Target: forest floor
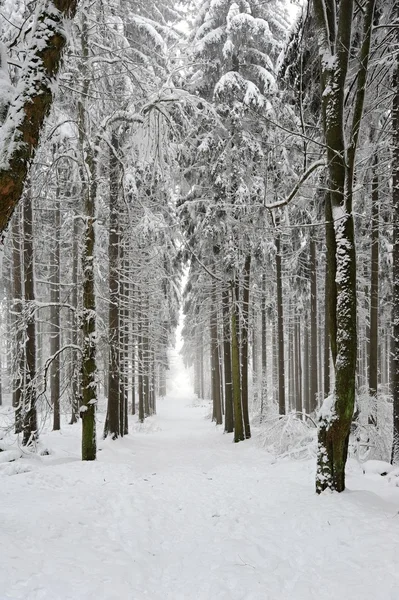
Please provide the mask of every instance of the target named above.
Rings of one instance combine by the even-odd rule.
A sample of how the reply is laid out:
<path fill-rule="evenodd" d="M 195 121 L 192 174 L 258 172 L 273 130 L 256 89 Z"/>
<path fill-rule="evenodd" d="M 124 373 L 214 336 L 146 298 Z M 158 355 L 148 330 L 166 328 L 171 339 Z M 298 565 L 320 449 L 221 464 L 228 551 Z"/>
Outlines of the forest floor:
<path fill-rule="evenodd" d="M 63 426 L 62 432 L 42 432 L 41 445 L 50 451 L 50 455 L 1 462 L 0 536 L 2 552 L 0 560 L 0 600 L 50 600 L 333 600 L 399 600 L 399 490 L 379 475 L 363 475 L 359 465 L 351 463 L 345 493 L 317 496 L 314 492 L 314 461 L 275 460 L 257 445 L 256 439 L 237 444 L 206 418 L 210 405 L 196 402 L 184 373 L 172 382 L 169 397 L 158 402 L 158 414 L 140 426 L 132 416 L 131 434 L 118 441 L 99 441 L 99 459 L 93 463 L 80 462 L 80 426 Z"/>

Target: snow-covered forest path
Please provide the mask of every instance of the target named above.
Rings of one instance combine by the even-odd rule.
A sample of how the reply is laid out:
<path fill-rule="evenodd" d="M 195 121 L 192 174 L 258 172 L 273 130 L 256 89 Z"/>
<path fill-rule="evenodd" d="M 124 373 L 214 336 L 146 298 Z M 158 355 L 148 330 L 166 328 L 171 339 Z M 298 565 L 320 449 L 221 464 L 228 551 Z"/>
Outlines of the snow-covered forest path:
<path fill-rule="evenodd" d="M 274 461 L 251 440 L 236 445 L 206 418 L 209 406 L 196 406 L 185 375 L 175 375 L 169 397 L 159 402 L 157 415 L 122 440 L 101 442 L 98 462 L 85 464 L 79 461 L 79 426 L 64 427 L 62 432 L 42 435 L 51 455 L 1 465 L 1 519 L 0 600 L 57 600 L 314 600 L 349 598 L 353 600 L 397 600 L 399 592 L 399 491 L 376 476 L 363 476 L 353 463 L 348 492 L 317 497 L 314 492 L 314 462 Z"/>

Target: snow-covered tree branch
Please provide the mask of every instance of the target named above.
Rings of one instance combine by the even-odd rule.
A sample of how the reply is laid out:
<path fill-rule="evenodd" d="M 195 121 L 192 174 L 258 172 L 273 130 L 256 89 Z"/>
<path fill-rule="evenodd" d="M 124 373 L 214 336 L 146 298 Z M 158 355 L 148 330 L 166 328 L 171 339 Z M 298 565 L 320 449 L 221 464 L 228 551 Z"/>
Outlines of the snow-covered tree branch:
<path fill-rule="evenodd" d="M 21 197 L 27 175 L 38 145 L 43 124 L 52 104 L 55 79 L 59 71 L 63 52 L 66 42 L 65 20 L 74 18 L 79 0 L 40 0 L 37 5 L 30 31 L 26 33 L 27 37 L 27 45 L 26 54 L 19 79 L 12 93 L 8 90 L 9 104 L 2 109 L 6 116 L 0 130 L 0 233 L 4 232 Z M 4 90 L 0 86 L 0 96 Z M 2 70 L 4 57 L 4 52 L 2 58 Z"/>

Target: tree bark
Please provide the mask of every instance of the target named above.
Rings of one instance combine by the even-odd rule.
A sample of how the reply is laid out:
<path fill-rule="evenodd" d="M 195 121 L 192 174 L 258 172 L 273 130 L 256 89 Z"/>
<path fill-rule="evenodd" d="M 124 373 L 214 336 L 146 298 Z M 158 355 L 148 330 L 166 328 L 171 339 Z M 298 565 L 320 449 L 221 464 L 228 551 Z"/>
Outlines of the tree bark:
<path fill-rule="evenodd" d="M 378 188 L 379 184 L 378 169 L 378 151 L 375 150 L 373 165 L 372 192 L 371 237 L 371 268 L 370 291 L 370 321 L 369 354 L 369 390 L 370 396 L 377 400 L 378 380 L 378 349 L 379 345 L 378 328 L 379 292 L 379 193 Z M 371 424 L 377 424 L 376 406 L 374 406 L 372 413 L 369 418 Z"/>
<path fill-rule="evenodd" d="M 318 355 L 317 351 L 318 347 L 317 338 L 317 296 L 316 253 L 316 242 L 312 231 L 310 241 L 310 412 L 315 412 L 317 408 L 318 376 Z"/>
<path fill-rule="evenodd" d="M 86 168 L 80 168 L 84 203 L 84 228 L 83 235 L 84 239 L 82 261 L 83 287 L 83 297 L 82 326 L 83 342 L 81 372 L 81 391 L 80 412 L 82 424 L 82 460 L 96 460 L 96 426 L 95 419 L 97 400 L 97 384 L 96 377 L 97 373 L 96 356 L 96 312 L 94 278 L 95 220 L 95 205 L 97 190 L 97 148 L 92 148 L 87 142 L 85 132 L 87 132 L 86 121 L 87 117 L 84 104 L 89 90 L 89 80 L 86 73 L 84 73 L 82 99 L 78 102 L 79 140 Z M 83 12 L 81 33 L 83 68 L 86 69 L 89 54 L 88 49 L 88 28 L 87 15 Z"/>
<path fill-rule="evenodd" d="M 10 107 L 2 129 L 3 144 L 0 150 L 0 162 L 3 166 L 0 170 L 0 233 L 4 232 L 22 195 L 25 182 L 38 145 L 43 123 L 50 110 L 53 98 L 54 82 L 59 71 L 63 51 L 66 44 L 66 30 L 64 24 L 64 18 L 74 18 L 79 0 L 46 0 L 41 6 L 31 34 L 31 41 L 16 90 L 16 95 Z"/>
<path fill-rule="evenodd" d="M 144 316 L 143 312 L 142 292 L 138 290 L 138 338 L 137 342 L 138 350 L 138 387 L 139 405 L 138 418 L 140 423 L 143 423 L 145 418 L 144 407 L 145 400 L 144 399 L 145 394 L 144 385 L 145 385 L 144 380 L 144 346 L 143 323 Z"/>
<path fill-rule="evenodd" d="M 240 370 L 240 365 L 239 344 L 237 327 L 239 316 L 238 309 L 237 287 L 234 282 L 232 285 L 232 300 L 231 323 L 231 341 L 232 363 L 233 402 L 234 420 L 234 442 L 239 442 L 245 439 L 242 410 L 241 399 Z"/>
<path fill-rule="evenodd" d="M 224 367 L 225 402 L 225 432 L 228 433 L 233 432 L 234 428 L 233 399 L 231 355 L 231 341 L 230 322 L 231 320 L 230 311 L 229 292 L 226 288 L 222 294 L 223 326 L 223 339 Z"/>
<path fill-rule="evenodd" d="M 330 390 L 330 331 L 329 322 L 330 318 L 329 301 L 328 295 L 329 293 L 329 285 L 328 281 L 329 275 L 328 270 L 328 266 L 326 263 L 325 278 L 325 301 L 324 320 L 325 318 L 324 327 L 324 394 L 324 398 L 328 397 Z"/>
<path fill-rule="evenodd" d="M 321 66 L 322 84 L 322 103 L 324 132 L 327 148 L 328 186 L 334 223 L 334 236 L 336 248 L 336 335 L 337 353 L 335 365 L 335 392 L 333 397 L 325 400 L 319 421 L 316 490 L 318 494 L 327 488 L 340 492 L 345 489 L 345 467 L 347 458 L 350 428 L 355 400 L 357 346 L 356 265 L 353 213 L 352 208 L 355 161 L 357 145 L 363 111 L 374 8 L 375 0 L 367 0 L 363 16 L 363 37 L 359 57 L 356 95 L 354 103 L 351 129 L 348 136 L 344 132 L 345 112 L 345 100 L 348 64 L 352 48 L 351 41 L 353 14 L 353 0 L 341 0 L 339 6 L 329 2 L 327 12 L 325 0 L 313 0 L 318 34 L 319 51 L 323 58 Z M 331 14 L 331 20 L 339 25 L 336 30 L 330 31 L 326 17 L 328 10 Z"/>
<path fill-rule="evenodd" d="M 287 355 L 288 375 L 287 379 L 288 393 L 288 411 L 291 412 L 294 407 L 295 386 L 294 371 L 294 357 L 293 350 L 294 352 L 293 341 L 293 327 L 294 325 L 291 313 L 292 308 L 289 300 L 287 308 L 288 320 L 287 327 L 288 331 L 287 348 Z"/>
<path fill-rule="evenodd" d="M 76 347 L 78 346 L 79 336 L 77 319 L 78 305 L 78 276 L 79 254 L 79 234 L 80 230 L 77 216 L 77 212 L 75 209 L 73 222 L 72 263 L 72 286 L 71 303 L 74 308 L 74 313 L 71 328 L 71 343 Z M 74 424 L 78 421 L 79 411 L 80 370 L 81 370 L 79 351 L 73 350 L 71 360 L 71 417 L 70 424 Z"/>
<path fill-rule="evenodd" d="M 262 279 L 262 290 L 261 313 L 261 359 L 262 363 L 261 374 L 261 393 L 260 416 L 261 422 L 264 416 L 268 400 L 267 363 L 267 316 L 266 293 L 266 276 L 263 272 Z"/>
<path fill-rule="evenodd" d="M 337 334 L 337 316 L 336 318 L 337 302 L 336 271 L 336 244 L 334 226 L 330 195 L 326 192 L 325 197 L 325 221 L 326 225 L 325 229 L 326 241 L 326 269 L 325 292 L 326 306 L 325 310 L 326 314 L 326 323 L 328 323 L 328 331 L 329 349 L 331 349 L 332 360 L 335 368 L 337 349 L 337 344 L 336 340 Z"/>
<path fill-rule="evenodd" d="M 121 269 L 119 275 L 120 297 L 119 338 L 121 373 L 121 396 L 120 401 L 123 406 L 123 421 L 121 421 L 121 435 L 128 435 L 128 341 L 128 323 L 129 287 L 126 280 L 128 265 L 124 253 L 124 249 L 122 245 L 121 250 L 120 265 Z"/>
<path fill-rule="evenodd" d="M 217 301 L 216 286 L 214 282 L 212 285 L 212 300 L 210 320 L 211 355 L 212 392 L 213 408 L 213 418 L 217 425 L 222 424 L 222 413 L 220 392 L 221 388 L 220 375 L 220 367 L 218 335 L 217 316 Z"/>
<path fill-rule="evenodd" d="M 392 217 L 393 227 L 393 266 L 392 270 L 393 282 L 393 294 L 392 317 L 393 324 L 392 331 L 392 357 L 391 390 L 393 398 L 393 440 L 391 460 L 393 464 L 399 464 L 399 54 L 396 54 L 395 68 L 392 81 L 393 87 L 392 124 L 393 145 L 392 168 L 393 185 L 392 188 L 392 203 L 393 213 Z M 395 2 L 396 42 L 399 43 L 399 2 Z"/>
<path fill-rule="evenodd" d="M 61 345 L 60 337 L 61 333 L 60 310 L 60 228 L 61 224 L 60 209 L 60 181 L 58 181 L 56 199 L 56 205 L 54 208 L 54 244 L 52 254 L 50 282 L 51 292 L 51 328 L 50 351 L 53 358 L 50 367 L 51 393 L 51 404 L 53 408 L 53 430 L 60 430 L 60 359 L 59 352 Z"/>
<path fill-rule="evenodd" d="M 276 241 L 276 271 L 277 293 L 277 326 L 278 348 L 278 393 L 279 415 L 286 415 L 285 398 L 285 368 L 284 345 L 284 331 L 283 308 L 282 288 L 281 247 L 280 234 L 277 232 Z"/>
<path fill-rule="evenodd" d="M 23 445 L 26 446 L 34 445 L 38 438 L 36 396 L 36 330 L 34 304 L 35 300 L 34 267 L 33 224 L 33 218 L 32 201 L 30 185 L 28 185 L 26 191 L 23 208 L 23 217 L 24 237 L 23 241 L 24 255 L 25 304 L 26 323 L 25 352 L 26 368 L 24 385 L 23 418 Z"/>
<path fill-rule="evenodd" d="M 304 325 L 304 338 L 303 361 L 303 407 L 307 415 L 310 413 L 310 391 L 309 362 L 309 341 L 308 320 L 305 316 Z"/>
<path fill-rule="evenodd" d="M 117 439 L 121 434 L 120 409 L 120 373 L 119 314 L 120 306 L 118 269 L 119 265 L 119 249 L 120 241 L 118 215 L 119 205 L 119 162 L 115 152 L 118 146 L 117 136 L 113 134 L 111 143 L 112 147 L 109 158 L 109 176 L 110 180 L 109 195 L 109 223 L 108 246 L 109 274 L 108 282 L 109 288 L 108 330 L 109 350 L 108 373 L 108 397 L 106 427 L 104 431 L 104 438 L 109 434 L 113 440 Z"/>
<path fill-rule="evenodd" d="M 249 320 L 249 297 L 251 256 L 249 253 L 245 259 L 244 269 L 243 290 L 242 316 L 241 339 L 241 391 L 243 418 L 245 438 L 250 440 L 251 434 L 249 415 L 248 381 L 248 358 L 249 342 L 248 338 Z"/>
<path fill-rule="evenodd" d="M 301 334 L 300 321 L 297 313 L 295 313 L 294 334 L 295 361 L 295 383 L 296 381 L 295 410 L 298 412 L 302 412 L 302 377 L 301 354 Z"/>
<path fill-rule="evenodd" d="M 132 401 L 131 410 L 131 414 L 134 415 L 136 414 L 136 405 L 135 407 L 136 401 L 136 349 L 135 340 L 131 340 L 133 341 L 132 345 L 131 358 L 131 403 Z"/>
<path fill-rule="evenodd" d="M 14 314 L 13 319 L 14 357 L 13 387 L 12 404 L 15 410 L 15 433 L 22 433 L 23 388 L 25 368 L 25 358 L 22 325 L 22 282 L 23 276 L 21 254 L 21 212 L 20 208 L 14 213 L 12 231 L 13 250 L 12 257 L 13 285 L 13 300 L 12 309 Z"/>

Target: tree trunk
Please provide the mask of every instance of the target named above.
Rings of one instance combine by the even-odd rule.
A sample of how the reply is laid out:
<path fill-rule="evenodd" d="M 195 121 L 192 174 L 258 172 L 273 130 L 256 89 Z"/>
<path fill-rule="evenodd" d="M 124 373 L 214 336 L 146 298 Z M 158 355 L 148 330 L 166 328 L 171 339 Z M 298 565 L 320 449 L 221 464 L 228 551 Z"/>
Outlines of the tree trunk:
<path fill-rule="evenodd" d="M 231 319 L 230 310 L 229 293 L 228 289 L 225 289 L 222 294 L 223 324 L 223 332 L 224 372 L 225 398 L 225 432 L 228 433 L 233 432 L 234 428 L 233 397 L 232 380 L 231 349 L 231 340 L 230 323 Z"/>
<path fill-rule="evenodd" d="M 82 327 L 83 343 L 81 369 L 81 391 L 80 412 L 82 424 L 82 460 L 96 460 L 96 427 L 95 418 L 97 401 L 96 332 L 96 312 L 94 278 L 95 220 L 95 206 L 97 187 L 97 148 L 93 149 L 88 145 L 85 133 L 87 129 L 85 125 L 86 114 L 84 105 L 89 89 L 89 78 L 84 77 L 82 98 L 78 104 L 78 112 L 80 144 L 87 168 L 81 168 L 81 176 L 84 200 L 84 228 L 83 235 L 84 239 L 82 261 L 83 287 L 83 304 Z M 88 57 L 88 30 L 87 15 L 82 12 L 82 28 L 81 33 L 83 65 L 86 69 Z"/>
<path fill-rule="evenodd" d="M 284 333 L 283 310 L 282 285 L 281 251 L 280 233 L 278 233 L 276 237 L 276 270 L 277 292 L 277 325 L 278 347 L 278 393 L 279 415 L 286 415 L 285 398 L 285 368 L 284 345 Z"/>
<path fill-rule="evenodd" d="M 93 262 L 94 258 L 95 235 L 94 228 L 94 199 L 88 189 L 86 195 L 86 209 L 84 239 L 84 250 L 82 260 L 82 270 L 84 275 L 83 284 L 83 318 L 82 326 L 83 338 L 82 371 L 81 375 L 82 385 L 82 394 L 80 412 L 82 423 L 82 460 L 96 460 L 96 438 L 95 417 L 97 400 L 96 385 L 96 317 Z"/>
<path fill-rule="evenodd" d="M 144 370 L 143 375 L 144 405 L 144 411 L 145 417 L 148 417 L 150 413 L 150 365 L 149 342 L 149 337 L 148 339 L 149 331 L 148 315 L 147 308 L 148 304 L 146 302 L 143 311 L 145 316 L 144 319 L 144 326 L 143 349 L 143 366 Z"/>
<path fill-rule="evenodd" d="M 303 361 L 303 407 L 307 415 L 310 413 L 310 395 L 309 393 L 310 389 L 309 380 L 310 382 L 309 373 L 309 338 L 308 323 L 308 319 L 309 318 L 305 317 L 304 324 L 304 338 Z"/>
<path fill-rule="evenodd" d="M 134 415 L 136 414 L 136 405 L 135 407 L 136 399 L 136 345 L 134 337 L 132 335 L 131 365 L 131 397 L 132 397 L 131 401 L 132 403 L 131 414 Z"/>
<path fill-rule="evenodd" d="M 24 200 L 23 213 L 24 239 L 23 238 L 24 259 L 25 301 L 26 319 L 25 352 L 26 367 L 24 387 L 24 391 L 23 438 L 22 445 L 27 446 L 34 445 L 38 438 L 36 396 L 36 330 L 34 304 L 35 302 L 34 267 L 33 228 L 33 220 L 32 201 L 30 184 L 28 183 Z"/>
<path fill-rule="evenodd" d="M 120 332 L 119 328 L 120 292 L 118 271 L 119 263 L 119 249 L 120 241 L 118 217 L 119 213 L 119 161 L 115 153 L 118 147 L 117 135 L 113 134 L 111 143 L 112 147 L 109 158 L 110 185 L 109 190 L 109 223 L 108 246 L 109 274 L 108 282 L 109 288 L 109 302 L 108 315 L 109 327 L 108 331 L 109 347 L 108 378 L 108 398 L 106 424 L 104 432 L 104 438 L 109 434 L 113 440 L 117 439 L 121 434 L 120 409 L 120 347 L 119 340 Z"/>
<path fill-rule="evenodd" d="M 30 42 L 17 87 L 18 93 L 12 103 L 2 129 L 2 146 L 0 150 L 0 164 L 4 165 L 0 170 L 0 232 L 4 232 L 8 225 L 12 215 L 21 198 L 29 169 L 35 155 L 44 121 L 50 110 L 53 98 L 54 82 L 57 76 L 66 40 L 65 18 L 73 18 L 78 4 L 78 0 L 46 0 L 41 3 L 37 18 L 28 38 Z"/>
<path fill-rule="evenodd" d="M 248 254 L 245 259 L 244 269 L 243 292 L 242 315 L 241 340 L 241 383 L 242 405 L 245 438 L 250 439 L 251 435 L 249 415 L 248 381 L 248 353 L 249 345 L 248 340 L 249 318 L 249 294 L 250 278 L 251 256 Z"/>
<path fill-rule="evenodd" d="M 318 371 L 317 348 L 317 296 L 316 255 L 316 242 L 312 231 L 310 241 L 310 412 L 312 413 L 316 411 L 317 407 L 317 396 L 318 386 L 317 377 Z"/>
<path fill-rule="evenodd" d="M 260 415 L 260 420 L 262 421 L 266 410 L 268 398 L 267 365 L 267 315 L 266 292 L 266 276 L 263 272 L 262 279 L 262 291 L 261 314 L 261 358 L 262 362 L 261 375 L 261 386 L 262 384 L 261 392 Z"/>
<path fill-rule="evenodd" d="M 201 399 L 205 398 L 205 386 L 204 365 L 204 351 L 203 340 L 201 337 L 200 352 L 200 397 Z"/>
<path fill-rule="evenodd" d="M 325 318 L 324 327 L 324 398 L 328 397 L 330 392 L 330 334 L 329 321 L 330 317 L 329 302 L 328 293 L 329 295 L 329 287 L 328 280 L 329 276 L 327 263 L 326 262 L 325 281 L 325 305 L 324 320 Z"/>
<path fill-rule="evenodd" d="M 128 347 L 129 343 L 128 334 L 128 319 L 129 293 L 129 287 L 126 281 L 128 266 L 124 253 L 123 246 L 121 249 L 121 267 L 122 269 L 119 276 L 120 284 L 120 296 L 121 300 L 120 307 L 120 352 L 121 374 L 121 402 L 124 408 L 123 415 L 123 420 L 121 423 L 121 434 L 126 435 L 128 434 Z"/>
<path fill-rule="evenodd" d="M 53 408 L 53 430 L 60 430 L 60 358 L 59 353 L 61 345 L 60 298 L 60 230 L 61 223 L 60 206 L 60 182 L 59 180 L 56 198 L 56 204 L 54 208 L 54 245 L 52 255 L 50 280 L 51 292 L 51 327 L 50 350 L 52 358 L 50 369 L 51 391 L 51 404 Z"/>
<path fill-rule="evenodd" d="M 353 0 L 341 0 L 340 5 L 333 5 L 333 13 L 327 14 L 324 0 L 314 0 L 315 16 L 318 32 L 319 53 L 324 56 L 321 67 L 322 85 L 322 103 L 325 139 L 327 147 L 328 186 L 334 223 L 334 234 L 336 249 L 336 335 L 337 353 L 335 365 L 335 394 L 324 401 L 319 421 L 316 490 L 318 494 L 327 488 L 340 492 L 345 489 L 345 467 L 347 458 L 350 428 L 353 414 L 355 397 L 357 348 L 356 263 L 353 214 L 352 208 L 354 175 L 356 151 L 363 111 L 374 8 L 375 0 L 366 0 L 363 16 L 363 37 L 359 54 L 356 95 L 354 103 L 352 125 L 348 135 L 344 130 L 348 62 L 352 48 Z M 333 29 L 329 28 L 330 22 L 334 25 Z M 336 50 L 332 55 L 332 44 Z"/>
<path fill-rule="evenodd" d="M 143 313 L 143 308 L 142 293 L 140 290 L 138 293 L 138 376 L 139 408 L 139 412 L 138 417 L 140 423 L 143 423 L 145 418 L 144 407 L 145 400 L 144 399 L 145 394 L 144 385 L 145 385 L 144 378 L 144 346 L 143 323 L 144 316 Z"/>
<path fill-rule="evenodd" d="M 378 348 L 379 344 L 378 333 L 379 286 L 379 193 L 378 188 L 379 184 L 378 169 L 378 151 L 375 150 L 373 165 L 372 192 L 371 238 L 371 270 L 370 293 L 370 321 L 369 354 L 369 390 L 370 396 L 377 400 L 378 380 Z M 376 406 L 374 406 L 373 411 L 368 418 L 371 424 L 377 424 Z"/>
<path fill-rule="evenodd" d="M 12 309 L 14 314 L 13 319 L 14 355 L 13 389 L 12 404 L 15 410 L 15 433 L 22 433 L 22 428 L 23 398 L 22 391 L 24 382 L 25 364 L 25 358 L 22 325 L 22 282 L 23 278 L 21 254 L 21 212 L 19 207 L 14 214 L 12 228 L 13 251 L 12 256 L 13 286 L 13 300 Z"/>
<path fill-rule="evenodd" d="M 217 297 L 215 284 L 213 282 L 212 287 L 212 302 L 210 320 L 211 355 L 212 392 L 213 408 L 213 420 L 215 420 L 217 425 L 222 424 L 222 415 L 220 391 L 221 387 L 220 376 L 220 367 L 219 350 L 218 337 L 217 314 Z"/>
<path fill-rule="evenodd" d="M 244 441 L 245 437 L 244 432 L 242 411 L 241 398 L 240 371 L 240 366 L 239 345 L 237 327 L 239 317 L 238 310 L 237 286 L 233 282 L 232 287 L 232 300 L 231 323 L 231 342 L 232 364 L 233 403 L 234 419 L 234 442 Z"/>
<path fill-rule="evenodd" d="M 288 403 L 289 411 L 294 410 L 295 402 L 295 382 L 294 359 L 294 322 L 291 315 L 292 307 L 289 301 L 288 308 L 288 312 L 289 316 L 288 323 L 288 345 L 287 350 L 288 372 Z"/>
<path fill-rule="evenodd" d="M 393 440 L 391 460 L 393 464 L 399 464 L 399 54 L 396 54 L 395 68 L 393 76 L 393 88 L 392 125 L 393 146 L 392 167 L 392 175 L 393 179 L 392 194 L 393 216 L 392 214 L 393 230 L 393 265 L 392 269 L 393 285 L 393 294 L 392 317 L 393 324 L 392 331 L 392 358 L 391 391 L 393 399 Z M 395 21 L 396 19 L 396 33 L 395 38 L 397 43 L 399 43 L 399 2 L 396 2 Z"/>
<path fill-rule="evenodd" d="M 77 318 L 78 304 L 78 274 L 79 252 L 79 234 L 80 230 L 77 216 L 77 212 L 74 212 L 72 252 L 73 254 L 72 263 L 72 284 L 71 303 L 75 311 L 73 317 L 71 328 L 71 343 L 76 347 L 78 346 L 79 336 Z M 76 423 L 79 415 L 79 401 L 80 379 L 80 372 L 81 368 L 80 361 L 80 356 L 77 350 L 73 350 L 71 360 L 71 419 L 70 424 Z"/>
<path fill-rule="evenodd" d="M 328 332 L 329 348 L 331 351 L 333 366 L 335 367 L 337 351 L 337 344 L 336 340 L 337 334 L 337 318 L 336 314 L 337 308 L 337 290 L 335 281 L 336 279 L 336 246 L 333 217 L 330 197 L 329 193 L 325 193 L 325 219 L 326 225 L 325 229 L 326 241 L 326 264 L 325 287 L 325 293 L 326 305 L 325 309 L 326 315 L 326 328 L 328 324 Z"/>
<path fill-rule="evenodd" d="M 302 376 L 301 353 L 301 335 L 300 321 L 297 314 L 295 314 L 295 331 L 294 335 L 295 359 L 295 374 L 296 386 L 295 407 L 296 412 L 302 412 Z"/>

